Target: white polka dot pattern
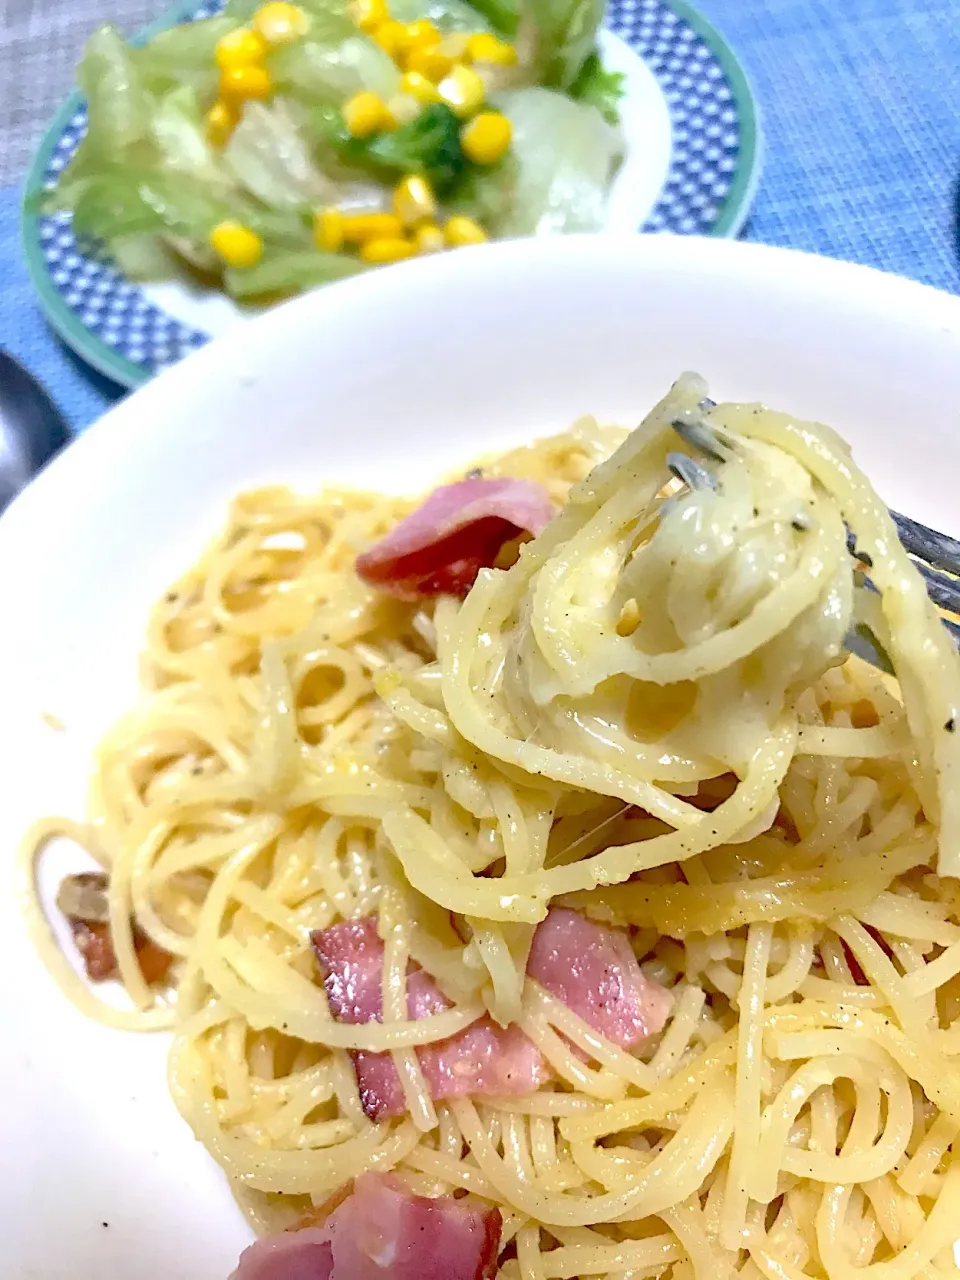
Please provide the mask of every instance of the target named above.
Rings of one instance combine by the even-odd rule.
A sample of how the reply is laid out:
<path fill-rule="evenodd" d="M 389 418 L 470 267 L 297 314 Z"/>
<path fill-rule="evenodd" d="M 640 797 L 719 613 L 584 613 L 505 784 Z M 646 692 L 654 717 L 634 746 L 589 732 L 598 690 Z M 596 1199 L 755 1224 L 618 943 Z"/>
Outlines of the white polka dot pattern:
<path fill-rule="evenodd" d="M 606 24 L 638 52 L 658 79 L 669 109 L 672 131 L 671 169 L 659 201 L 642 229 L 646 231 L 669 231 L 686 234 L 710 234 L 731 191 L 740 153 L 741 135 L 733 90 L 714 49 L 666 0 L 610 0 Z"/>
<path fill-rule="evenodd" d="M 208 341 L 208 336 L 173 318 L 148 302 L 140 288 L 126 280 L 100 244 L 74 234 L 69 213 L 59 213 L 38 218 L 38 242 L 51 279 L 66 304 L 92 334 L 148 375 L 158 372 Z M 86 133 L 86 112 L 82 106 L 71 117 L 60 136 L 48 162 L 43 184 L 46 189 L 52 188 Z"/>
<path fill-rule="evenodd" d="M 694 233 L 710 233 L 730 192 L 740 153 L 740 129 L 734 94 L 719 58 L 705 38 L 666 0 L 610 0 L 606 24 L 639 52 L 657 78 L 667 102 L 672 126 L 671 168 L 661 198 L 642 229 Z M 126 280 L 101 245 L 74 235 L 69 214 L 43 215 L 36 220 L 38 243 L 49 279 L 64 302 L 89 332 L 148 377 L 204 344 L 209 337 L 156 308 L 138 286 Z M 76 150 L 86 130 L 86 111 L 81 104 L 67 121 L 50 155 L 43 178 L 44 189 L 52 189 Z M 193 20 L 211 16 L 222 7 L 222 0 L 206 0 L 192 13 Z"/>

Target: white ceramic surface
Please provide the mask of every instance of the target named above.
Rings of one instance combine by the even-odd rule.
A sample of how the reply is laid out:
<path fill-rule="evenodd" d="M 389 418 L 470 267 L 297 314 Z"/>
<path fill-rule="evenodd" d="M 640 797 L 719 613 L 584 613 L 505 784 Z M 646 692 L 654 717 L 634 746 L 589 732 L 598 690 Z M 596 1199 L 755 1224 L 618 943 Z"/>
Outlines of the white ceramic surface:
<path fill-rule="evenodd" d="M 22 830 L 38 813 L 81 810 L 91 748 L 99 734 L 134 696 L 137 656 L 148 607 L 219 522 L 230 495 L 248 484 L 285 480 L 307 489 L 326 481 L 409 489 L 481 451 L 561 428 L 583 411 L 626 424 L 638 418 L 682 368 L 702 371 L 718 398 L 756 398 L 839 427 L 892 505 L 956 534 L 954 479 L 960 465 L 960 300 L 876 272 L 758 246 L 717 240 L 606 237 L 502 244 L 373 273 L 287 304 L 202 350 L 123 402 L 55 462 L 0 520 L 2 767 L 0 907 L 0 1077 L 4 1109 L 0 1161 L 0 1218 L 3 1280 L 224 1280 L 248 1234 L 219 1171 L 181 1123 L 165 1091 L 163 1038 L 123 1035 L 86 1023 L 59 995 L 31 951 L 11 888 L 12 854 Z M 44 711 L 64 721 L 62 734 L 46 726 Z"/>

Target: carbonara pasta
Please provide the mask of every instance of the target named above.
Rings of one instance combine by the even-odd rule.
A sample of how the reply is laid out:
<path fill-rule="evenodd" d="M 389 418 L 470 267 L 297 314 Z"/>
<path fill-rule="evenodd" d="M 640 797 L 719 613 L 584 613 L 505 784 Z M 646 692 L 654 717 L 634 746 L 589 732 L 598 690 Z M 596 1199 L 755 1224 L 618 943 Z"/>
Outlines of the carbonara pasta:
<path fill-rule="evenodd" d="M 410 512 L 413 504 L 381 495 L 327 491 L 309 499 L 275 488 L 238 497 L 224 532 L 157 606 L 149 622 L 142 701 L 103 740 L 86 824 L 49 820 L 30 833 L 26 878 L 48 838 L 66 833 L 84 845 L 109 876 L 106 917 L 127 1006 L 101 1001 L 57 948 L 35 895 L 30 924 L 52 972 L 83 1007 L 114 1026 L 173 1029 L 169 1082 L 181 1113 L 226 1172 L 258 1231 L 283 1229 L 368 1170 L 389 1171 L 419 1196 L 468 1192 L 502 1213 L 496 1273 L 507 1280 L 581 1276 L 897 1280 L 954 1274 L 960 1214 L 960 792 L 960 661 L 882 505 L 833 432 L 756 406 L 712 405 L 700 380 L 687 374 L 632 434 L 581 420 L 569 432 L 483 463 L 482 475 L 539 481 L 559 510 L 545 530 L 481 572 L 469 594 L 403 602 L 358 578 L 354 560 Z M 526 971 L 536 930 L 552 907 L 626 939 L 650 989 L 670 992 L 664 1026 L 625 1049 Z M 511 1026 L 536 1056 L 539 1083 L 525 1095 L 436 1095 L 425 1054 L 483 1019 L 495 1038 Z M 380 1020 L 339 1017 L 318 975 L 316 939 L 339 922 L 372 919 L 383 948 Z M 386 1053 L 400 1085 L 400 1113 L 373 1120 L 357 1086 L 362 1056 Z M 846 638 L 859 627 L 890 657 L 895 679 L 847 653 Z M 151 986 L 137 958 L 142 937 L 175 958 L 166 980 Z M 414 973 L 443 993 L 428 1015 L 410 1017 Z"/>

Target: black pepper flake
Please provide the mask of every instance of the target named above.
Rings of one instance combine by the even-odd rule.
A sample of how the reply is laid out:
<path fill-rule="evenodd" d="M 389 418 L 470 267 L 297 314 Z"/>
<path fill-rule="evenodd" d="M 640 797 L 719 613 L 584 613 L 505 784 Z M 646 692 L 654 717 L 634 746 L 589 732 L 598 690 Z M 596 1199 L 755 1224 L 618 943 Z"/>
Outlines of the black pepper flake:
<path fill-rule="evenodd" d="M 104 1229 L 109 1228 L 109 1223 L 106 1221 L 102 1221 L 101 1225 Z"/>
<path fill-rule="evenodd" d="M 956 722 L 953 716 L 944 723 L 944 728 L 946 732 L 951 733 L 955 732 Z"/>

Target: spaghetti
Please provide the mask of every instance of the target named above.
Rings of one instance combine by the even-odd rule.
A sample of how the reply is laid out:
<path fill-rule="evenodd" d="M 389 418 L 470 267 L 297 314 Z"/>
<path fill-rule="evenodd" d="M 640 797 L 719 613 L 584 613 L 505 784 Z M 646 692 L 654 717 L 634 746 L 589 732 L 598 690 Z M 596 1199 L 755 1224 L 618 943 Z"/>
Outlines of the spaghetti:
<path fill-rule="evenodd" d="M 87 825 L 50 820 L 31 832 L 25 874 L 33 891 L 35 862 L 47 839 L 64 833 L 85 845 L 109 875 L 109 924 L 129 1009 L 98 1001 L 56 947 L 34 891 L 27 909 L 40 950 L 68 994 L 113 1026 L 174 1029 L 169 1083 L 182 1114 L 227 1173 L 258 1231 L 283 1228 L 366 1170 L 392 1170 L 416 1194 L 472 1193 L 502 1210 L 499 1274 L 506 1280 L 581 1276 L 896 1280 L 957 1274 L 952 1245 L 960 1230 L 960 830 L 960 662 L 881 504 L 834 433 L 754 406 L 711 405 L 699 380 L 686 375 L 631 435 L 583 420 L 567 433 L 484 463 L 484 474 L 538 480 L 562 510 L 507 568 L 483 571 L 467 596 L 405 603 L 364 584 L 354 560 L 412 508 L 382 495 L 328 492 L 310 500 L 276 488 L 238 497 L 226 530 L 156 608 L 149 625 L 143 699 L 102 742 Z M 629 933 L 644 974 L 674 997 L 666 1026 L 632 1050 L 612 1042 L 525 973 L 534 930 L 553 903 Z M 433 1098 L 416 1048 L 446 1040 L 481 1018 L 518 1026 L 547 1064 L 544 1081 L 526 1096 Z M 310 932 L 372 916 L 383 940 L 382 1021 L 338 1022 L 319 983 Z M 390 1053 L 402 1088 L 404 1115 L 372 1122 L 363 1111 L 351 1053 Z M 150 987 L 137 964 L 136 930 L 175 956 L 173 989 Z M 845 652 L 847 631 L 868 624 L 896 670 L 892 679 Z M 411 961 L 444 993 L 441 1010 L 411 1021 L 406 996 Z M 877 592 L 865 593 L 846 539 L 851 529 Z M 709 458 L 680 441 L 684 440 L 714 441 Z"/>

